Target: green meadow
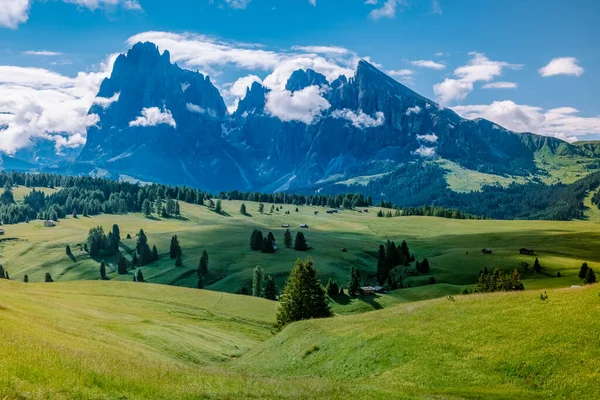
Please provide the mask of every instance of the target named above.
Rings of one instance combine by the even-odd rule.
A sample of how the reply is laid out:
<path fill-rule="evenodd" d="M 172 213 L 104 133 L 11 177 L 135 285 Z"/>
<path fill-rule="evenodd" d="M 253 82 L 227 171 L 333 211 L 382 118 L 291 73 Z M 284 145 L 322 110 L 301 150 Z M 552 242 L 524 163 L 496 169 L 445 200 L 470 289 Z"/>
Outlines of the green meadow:
<path fill-rule="evenodd" d="M 296 258 L 312 257 L 323 283 L 333 277 L 343 286 L 347 286 L 349 269 L 353 266 L 359 269 L 366 284 L 373 284 L 378 246 L 387 240 L 406 241 L 417 260 L 428 259 L 431 266 L 430 274 L 409 277 L 405 282 L 411 288 L 391 293 L 373 301 L 356 304 L 341 301 L 339 307 L 346 306 L 349 312 L 378 308 L 387 304 L 424 299 L 458 293 L 462 286 L 474 284 L 480 270 L 498 268 L 508 271 L 518 268 L 522 275 L 526 289 L 566 287 L 580 283 L 577 274 L 581 264 L 586 261 L 595 269 L 600 265 L 600 254 L 594 250 L 600 239 L 597 208 L 589 207 L 590 220 L 568 222 L 538 221 L 457 220 L 427 217 L 376 218 L 377 209 L 343 210 L 336 214 L 327 214 L 322 207 L 298 207 L 286 205 L 270 214 L 270 204 L 266 205 L 264 214 L 258 213 L 258 203 L 246 202 L 249 215 L 240 215 L 241 202 L 224 200 L 222 216 L 203 206 L 181 203 L 182 217 L 178 219 L 146 218 L 139 214 L 107 215 L 61 219 L 56 227 L 46 228 L 41 221 L 4 226 L 5 234 L 0 237 L 0 262 L 8 271 L 12 279 L 21 281 L 26 273 L 31 282 L 41 282 L 48 271 L 55 281 L 98 280 L 100 260 L 107 262 L 110 280 L 131 281 L 134 273 L 119 276 L 116 272 L 117 257 L 92 259 L 82 248 L 90 228 L 101 225 L 107 233 L 115 222 L 119 225 L 122 238 L 121 253 L 130 259 L 135 248 L 135 234 L 141 229 L 145 230 L 150 245 L 157 245 L 160 260 L 141 269 L 147 282 L 196 288 L 198 262 L 204 249 L 210 256 L 209 273 L 204 280 L 205 287 L 215 291 L 238 293 L 244 285 L 250 287 L 254 267 L 259 264 L 267 275 L 273 275 L 281 289 Z M 264 233 L 273 232 L 280 246 L 274 255 L 251 251 L 249 247 L 250 234 L 255 227 Z M 293 235 L 300 230 L 304 233 L 311 249 L 303 253 L 283 247 L 283 224 L 288 224 Z M 177 234 L 183 250 L 183 266 L 177 268 L 168 255 L 170 238 Z M 531 269 L 535 257 L 519 255 L 520 247 L 533 248 L 543 267 L 542 273 L 536 274 Z M 481 248 L 492 248 L 492 255 L 481 255 Z M 69 244 L 74 256 L 67 256 L 64 249 Z M 429 276 L 436 277 L 436 285 L 428 285 Z M 300 224 L 307 224 L 309 229 L 299 229 Z M 522 267 L 523 262 L 530 266 L 528 270 Z"/>
<path fill-rule="evenodd" d="M 396 399 L 595 399 L 600 387 L 600 347 L 596 344 L 600 323 L 600 301 L 598 284 L 581 288 L 548 290 L 548 300 L 542 301 L 537 291 L 451 297 L 396 305 L 380 311 L 294 323 L 278 334 L 272 329 L 277 302 L 231 294 L 169 286 L 109 281 L 26 283 L 0 280 L 0 322 L 3 344 L 0 348 L 0 394 L 3 399 L 334 399 L 361 398 Z"/>
<path fill-rule="evenodd" d="M 587 200 L 587 220 L 570 222 L 528 221 L 459 220 L 424 217 L 376 218 L 378 207 L 327 214 L 325 208 L 284 206 L 278 211 L 259 213 L 257 203 L 245 202 L 249 215 L 240 214 L 240 201 L 223 201 L 224 214 L 217 214 L 206 207 L 181 203 L 181 219 L 146 218 L 139 214 L 68 218 L 47 229 L 41 221 L 4 226 L 5 234 L 0 237 L 0 260 L 13 280 L 0 280 L 0 324 L 3 344 L 0 348 L 0 399 L 270 399 L 345 399 L 349 398 L 404 399 L 594 399 L 600 390 L 600 348 L 596 340 L 600 325 L 599 285 L 582 286 L 577 274 L 582 261 L 597 269 L 600 261 L 596 248 L 600 238 L 600 212 Z M 296 258 L 311 256 L 323 283 L 332 277 L 346 287 L 351 266 L 359 268 L 365 284 L 374 284 L 377 248 L 387 240 L 406 241 L 417 260 L 429 258 L 431 273 L 407 278 L 408 288 L 356 299 L 338 295 L 330 301 L 335 318 L 298 322 L 277 333 L 274 327 L 277 302 L 232 294 L 250 285 L 254 266 L 259 265 L 282 287 Z M 157 245 L 161 259 L 141 268 L 148 284 L 131 282 L 134 274 L 117 275 L 116 256 L 92 259 L 82 248 L 90 228 L 101 225 L 108 232 L 116 222 L 123 238 L 120 251 L 130 260 L 135 247 L 135 233 L 144 228 L 150 245 Z M 521 271 L 525 292 L 459 296 L 460 287 L 473 284 L 484 267 Z M 251 251 L 248 243 L 253 229 L 273 232 L 280 246 L 274 255 Z M 305 224 L 303 231 L 311 248 L 304 253 L 282 247 L 284 223 L 295 233 Z M 209 273 L 204 281 L 207 290 L 196 290 L 198 261 L 204 249 L 210 254 Z M 168 254 L 168 244 L 175 233 L 183 249 L 183 266 L 177 267 Z M 533 248 L 542 265 L 542 274 L 523 269 L 523 262 L 532 266 L 535 257 L 519 255 L 520 247 Z M 99 281 L 99 262 L 107 262 L 110 280 Z M 17 188 L 16 197 L 22 199 L 29 189 Z M 51 273 L 55 283 L 42 283 L 47 272 Z M 481 248 L 492 248 L 492 254 L 482 255 Z M 71 258 L 64 253 L 67 245 L 73 250 Z M 428 284 L 429 276 L 435 276 L 436 284 Z M 31 283 L 21 283 L 26 273 Z M 549 299 L 539 299 L 545 290 Z"/>

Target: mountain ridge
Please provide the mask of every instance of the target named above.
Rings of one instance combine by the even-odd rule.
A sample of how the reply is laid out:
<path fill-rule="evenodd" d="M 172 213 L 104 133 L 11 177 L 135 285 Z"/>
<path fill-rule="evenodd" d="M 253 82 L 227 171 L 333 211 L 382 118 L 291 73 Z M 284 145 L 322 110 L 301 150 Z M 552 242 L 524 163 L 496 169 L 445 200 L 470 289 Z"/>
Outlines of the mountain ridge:
<path fill-rule="evenodd" d="M 312 87 L 329 106 L 318 112 L 310 123 L 279 118 L 272 105 L 282 106 L 277 93 L 257 82 L 251 84 L 233 113 L 229 113 L 219 89 L 203 73 L 186 70 L 171 62 L 169 51 L 160 52 L 155 43 L 136 43 L 127 53 L 117 57 L 111 76 L 102 82 L 98 95 L 89 111 L 99 121 L 88 128 L 86 144 L 74 162 L 66 162 L 60 167 L 68 173 L 96 173 L 131 176 L 146 181 L 193 186 L 213 191 L 228 190 L 284 191 L 335 190 L 334 184 L 360 177 L 395 176 L 409 163 L 425 164 L 435 157 L 448 160 L 468 170 L 494 175 L 530 177 L 544 174 L 534 156 L 543 149 L 559 155 L 594 157 L 600 154 L 595 145 L 573 145 L 557 139 L 528 133 L 515 133 L 485 119 L 468 120 L 411 90 L 364 60 L 359 60 L 354 77 L 341 76 L 331 82 L 323 75 L 311 69 L 293 71 L 285 86 L 286 92 L 293 96 Z M 393 192 L 384 187 L 380 197 L 393 198 Z M 360 184 L 352 188 L 361 191 Z"/>

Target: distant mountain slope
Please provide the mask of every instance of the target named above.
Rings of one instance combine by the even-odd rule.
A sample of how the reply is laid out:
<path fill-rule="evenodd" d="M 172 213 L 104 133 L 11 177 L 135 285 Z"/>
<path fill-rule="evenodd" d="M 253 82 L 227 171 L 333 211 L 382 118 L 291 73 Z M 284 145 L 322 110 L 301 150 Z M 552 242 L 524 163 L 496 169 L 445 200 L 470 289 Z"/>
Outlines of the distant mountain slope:
<path fill-rule="evenodd" d="M 104 81 L 90 113 L 97 116 L 97 124 L 89 128 L 85 147 L 69 171 L 101 170 L 112 176 L 123 174 L 148 181 L 190 185 L 213 191 L 225 190 L 298 191 L 344 188 L 338 182 L 378 179 L 383 176 L 397 176 L 409 162 L 424 165 L 434 157 L 446 159 L 465 169 L 491 174 L 530 177 L 545 173 L 534 157 L 543 148 L 555 154 L 595 158 L 598 147 L 571 145 L 558 139 L 512 132 L 486 120 L 467 120 L 416 93 L 364 61 L 360 61 L 354 77 L 341 76 L 330 83 L 322 74 L 309 69 L 294 71 L 285 87 L 290 97 L 308 89 L 316 91 L 329 106 L 310 121 L 285 121 L 274 115 L 270 90 L 255 82 L 249 89 L 233 114 L 229 114 L 217 88 L 201 73 L 184 70 L 171 63 L 169 51 L 161 53 L 153 43 L 138 43 L 126 54 L 117 59 L 111 77 Z M 390 198 L 394 194 L 385 190 L 372 195 Z"/>

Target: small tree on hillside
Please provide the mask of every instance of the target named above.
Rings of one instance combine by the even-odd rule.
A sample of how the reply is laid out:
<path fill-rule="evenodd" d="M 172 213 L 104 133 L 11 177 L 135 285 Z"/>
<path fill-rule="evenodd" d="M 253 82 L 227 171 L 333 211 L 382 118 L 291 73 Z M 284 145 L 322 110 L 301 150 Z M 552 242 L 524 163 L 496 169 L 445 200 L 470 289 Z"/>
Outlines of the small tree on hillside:
<path fill-rule="evenodd" d="M 219 214 L 222 214 L 223 210 L 222 207 L 222 203 L 221 199 L 218 199 L 215 206 L 215 212 Z"/>
<path fill-rule="evenodd" d="M 198 270 L 198 274 L 201 275 L 205 275 L 208 273 L 209 265 L 209 258 L 208 254 L 206 250 L 204 250 L 200 259 Z"/>
<path fill-rule="evenodd" d="M 378 284 L 383 285 L 387 281 L 389 276 L 389 271 L 388 264 L 386 261 L 386 253 L 384 245 L 380 245 L 378 254 L 377 273 L 376 273 Z"/>
<path fill-rule="evenodd" d="M 536 273 L 541 273 L 542 268 L 539 262 L 538 258 L 536 258 L 534 262 L 533 269 Z"/>
<path fill-rule="evenodd" d="M 284 234 L 284 244 L 286 248 L 291 248 L 293 244 L 292 237 L 291 233 L 289 229 L 286 229 L 285 233 Z"/>
<path fill-rule="evenodd" d="M 260 266 L 256 266 L 254 270 L 253 276 L 252 287 L 252 296 L 258 297 L 262 297 L 263 293 L 263 271 L 261 267 Z"/>
<path fill-rule="evenodd" d="M 359 294 L 361 290 L 360 285 L 360 272 L 352 266 L 350 272 L 350 279 L 348 289 L 348 294 L 351 296 L 355 296 Z"/>
<path fill-rule="evenodd" d="M 156 247 L 155 244 L 152 248 L 151 257 L 152 261 L 157 261 L 159 258 L 158 252 Z"/>
<path fill-rule="evenodd" d="M 276 300 L 277 296 L 277 289 L 276 284 L 274 278 L 270 275 L 266 278 L 266 282 L 264 292 L 264 297 L 267 299 L 272 300 Z"/>
<path fill-rule="evenodd" d="M 48 271 L 45 275 L 45 282 L 49 283 L 54 282 L 50 273 Z"/>
<path fill-rule="evenodd" d="M 29 282 L 29 278 L 27 274 L 25 274 L 23 280 L 24 283 L 28 283 Z"/>
<path fill-rule="evenodd" d="M 259 203 L 258 210 L 260 214 L 263 214 L 264 212 L 264 205 L 261 201 L 261 203 Z"/>
<path fill-rule="evenodd" d="M 593 284 L 597 282 L 597 278 L 595 273 L 592 268 L 588 268 L 584 282 L 586 284 Z"/>
<path fill-rule="evenodd" d="M 148 218 L 151 216 L 152 212 L 152 207 L 150 201 L 147 199 L 145 199 L 142 204 L 142 212 L 145 217 Z"/>
<path fill-rule="evenodd" d="M 339 288 L 337 282 L 332 278 L 330 278 L 326 286 L 326 291 L 329 297 L 331 297 L 339 294 Z"/>
<path fill-rule="evenodd" d="M 123 275 L 124 275 L 128 273 L 127 264 L 127 260 L 121 255 L 120 254 L 118 262 L 118 266 L 117 270 L 118 274 Z"/>
<path fill-rule="evenodd" d="M 295 250 L 300 251 L 305 251 L 309 248 L 308 247 L 306 240 L 303 233 L 302 232 L 298 232 L 296 236 L 295 242 L 294 245 Z"/>
<path fill-rule="evenodd" d="M 586 278 L 587 272 L 589 268 L 587 263 L 585 261 L 581 266 L 578 276 L 580 280 L 584 280 Z"/>
<path fill-rule="evenodd" d="M 136 271 L 135 278 L 136 276 L 136 282 L 144 283 L 145 281 L 141 268 Z"/>
<path fill-rule="evenodd" d="M 267 238 L 264 238 L 262 244 L 261 249 L 262 253 L 274 253 L 275 251 L 273 244 L 273 242 Z"/>
<path fill-rule="evenodd" d="M 247 215 L 247 211 L 246 206 L 243 202 L 240 207 L 240 213 L 243 215 Z"/>
<path fill-rule="evenodd" d="M 180 256 L 181 256 L 182 253 L 180 245 L 178 240 L 177 235 L 173 235 L 170 245 L 170 257 L 171 259 L 175 259 Z"/>
<path fill-rule="evenodd" d="M 332 313 L 329 307 L 325 292 L 317 276 L 317 272 L 313 267 L 313 263 L 310 258 L 305 261 L 299 259 L 296 263 L 292 270 L 280 297 L 280 305 L 277 314 L 277 326 L 281 328 L 290 323 L 296 321 L 317 318 L 331 317 Z"/>
<path fill-rule="evenodd" d="M 257 231 L 254 237 L 254 242 L 253 249 L 257 251 L 263 250 L 262 249 L 263 239 L 263 235 L 261 231 Z"/>
<path fill-rule="evenodd" d="M 106 280 L 107 278 L 106 271 L 106 267 L 104 262 L 101 262 L 100 267 L 100 277 L 102 280 Z"/>

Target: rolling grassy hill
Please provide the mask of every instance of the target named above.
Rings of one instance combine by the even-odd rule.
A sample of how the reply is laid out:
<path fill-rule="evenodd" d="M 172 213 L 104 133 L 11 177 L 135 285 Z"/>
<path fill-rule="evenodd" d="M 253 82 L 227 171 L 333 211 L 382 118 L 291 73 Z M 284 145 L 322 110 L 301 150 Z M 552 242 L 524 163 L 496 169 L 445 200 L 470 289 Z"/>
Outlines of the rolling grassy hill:
<path fill-rule="evenodd" d="M 276 335 L 272 330 L 276 303 L 250 297 L 158 285 L 109 281 L 23 284 L 0 279 L 0 321 L 3 343 L 0 347 L 0 396 L 4 399 L 126 399 L 271 398 L 340 399 L 355 398 L 396 399 L 540 399 L 559 398 L 594 399 L 600 388 L 600 348 L 596 345 L 600 322 L 600 301 L 597 285 L 576 289 L 549 289 L 549 300 L 541 301 L 537 292 L 461 296 L 398 305 L 377 312 L 294 323 Z"/>
<path fill-rule="evenodd" d="M 600 301 L 597 285 L 585 288 L 552 290 L 548 292 L 549 300 L 541 301 L 538 293 L 529 292 L 463 296 L 450 299 L 439 299 L 397 306 L 381 311 L 337 318 L 296 323 L 251 351 L 233 366 L 240 371 L 251 371 L 267 376 L 290 377 L 311 376 L 350 382 L 368 382 L 391 397 L 396 393 L 409 394 L 417 398 L 461 399 L 466 398 L 505 399 L 596 398 L 600 387 L 600 348 L 597 344 L 600 325 Z"/>
<path fill-rule="evenodd" d="M 594 250 L 600 239 L 598 220 L 567 222 L 533 221 L 456 220 L 425 217 L 376 218 L 377 207 L 365 212 L 346 210 L 334 215 L 326 214 L 324 208 L 306 207 L 283 206 L 279 212 L 260 214 L 256 203 L 246 203 L 250 216 L 241 215 L 239 201 L 222 201 L 226 215 L 219 215 L 202 206 L 181 203 L 182 219 L 149 219 L 137 214 L 96 216 L 91 218 L 63 219 L 53 228 L 44 228 L 41 221 L 4 226 L 6 234 L 0 237 L 0 261 L 9 272 L 12 279 L 21 280 L 26 273 L 32 282 L 42 282 L 46 272 L 50 272 L 55 281 L 96 280 L 99 276 L 99 262 L 103 260 L 108 263 L 111 280 L 132 281 L 132 274 L 121 276 L 116 274 L 116 258 L 91 259 L 81 248 L 90 228 L 100 225 L 108 232 L 114 222 L 120 226 L 121 236 L 131 235 L 133 239 L 123 239 L 120 251 L 130 259 L 135 246 L 135 234 L 141 227 L 147 233 L 150 245 L 156 244 L 161 257 L 159 261 L 142 268 L 146 281 L 195 288 L 197 281 L 196 271 L 202 251 L 206 248 L 210 257 L 210 273 L 203 281 L 211 291 L 238 292 L 243 285 L 250 286 L 254 266 L 261 265 L 266 273 L 274 276 L 281 288 L 295 260 L 300 257 L 312 256 L 323 282 L 332 277 L 345 286 L 351 266 L 359 268 L 366 283 L 374 283 L 373 277 L 376 267 L 376 253 L 378 246 L 388 239 L 400 242 L 405 239 L 418 260 L 428 258 L 432 268 L 430 274 L 411 277 L 405 281 L 414 287 L 361 302 L 340 299 L 338 310 L 363 311 L 411 300 L 417 300 L 459 293 L 460 286 L 473 284 L 482 268 L 521 269 L 526 289 L 564 287 L 580 283 L 576 273 L 584 260 L 598 270 L 600 255 Z M 251 231 L 256 228 L 273 232 L 280 245 L 276 255 L 250 251 L 248 244 Z M 284 229 L 281 224 L 289 224 L 294 234 L 301 223 L 307 223 L 311 228 L 303 230 L 312 249 L 306 252 L 299 252 L 281 247 Z M 521 247 L 534 248 L 544 269 L 542 274 L 525 271 L 519 266 L 523 262 L 533 265 L 534 257 L 518 255 Z M 177 234 L 183 250 L 183 267 L 175 267 L 174 261 L 168 257 L 168 245 L 173 234 Z M 480 250 L 486 247 L 492 248 L 493 255 L 482 255 Z M 438 285 L 427 285 L 428 276 L 435 276 Z M 64 253 L 67 243 L 73 251 L 72 259 Z"/>

